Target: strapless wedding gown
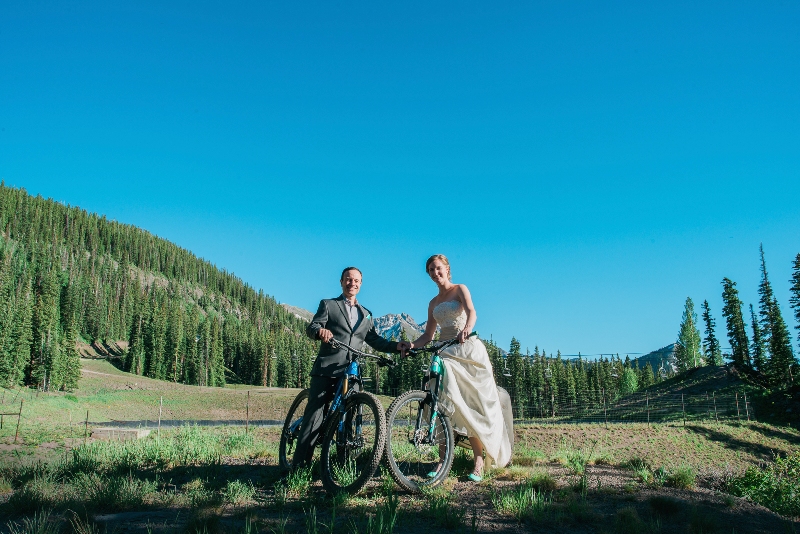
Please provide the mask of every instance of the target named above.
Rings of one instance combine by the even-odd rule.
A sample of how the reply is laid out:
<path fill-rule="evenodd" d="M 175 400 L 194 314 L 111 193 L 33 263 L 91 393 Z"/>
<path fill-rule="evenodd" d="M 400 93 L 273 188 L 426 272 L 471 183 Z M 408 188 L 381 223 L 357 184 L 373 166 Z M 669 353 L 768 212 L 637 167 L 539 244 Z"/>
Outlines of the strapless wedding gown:
<path fill-rule="evenodd" d="M 450 418 L 456 432 L 480 439 L 485 449 L 488 466 L 505 467 L 511 460 L 513 437 L 510 399 L 504 389 L 499 392 L 494 379 L 492 367 L 486 348 L 477 337 L 471 337 L 464 343 L 449 347 L 442 353 L 445 369 L 442 385 L 441 406 Z M 455 300 L 441 303 L 434 308 L 433 317 L 440 326 L 442 340 L 454 338 L 466 325 L 466 313 L 460 302 Z"/>

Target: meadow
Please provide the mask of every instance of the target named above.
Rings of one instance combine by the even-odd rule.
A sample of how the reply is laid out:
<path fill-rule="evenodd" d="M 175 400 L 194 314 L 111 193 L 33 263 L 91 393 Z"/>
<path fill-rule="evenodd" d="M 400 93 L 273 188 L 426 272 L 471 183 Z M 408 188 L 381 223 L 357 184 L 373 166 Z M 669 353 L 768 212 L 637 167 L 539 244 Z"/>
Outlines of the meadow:
<path fill-rule="evenodd" d="M 3 391 L 4 410 L 24 399 L 20 441 L 14 444 L 14 424 L 5 423 L 0 433 L 0 530 L 4 532 L 184 532 L 213 533 L 351 532 L 384 534 L 414 532 L 662 532 L 800 532 L 800 434 L 792 428 L 755 422 L 698 424 L 518 425 L 512 467 L 491 470 L 481 484 L 466 481 L 471 467 L 469 451 L 459 450 L 451 475 L 443 487 L 419 496 L 402 493 L 385 473 L 379 473 L 358 496 L 326 495 L 312 469 L 286 477 L 277 466 L 278 427 L 271 426 L 165 426 L 140 440 L 120 442 L 84 438 L 85 411 L 89 411 L 88 435 L 96 424 L 122 420 L 155 420 L 163 396 L 163 420 L 246 419 L 247 389 L 185 387 L 126 374 L 101 361 L 85 361 L 81 388 L 73 394 Z M 250 421 L 278 420 L 297 391 L 250 388 Z"/>

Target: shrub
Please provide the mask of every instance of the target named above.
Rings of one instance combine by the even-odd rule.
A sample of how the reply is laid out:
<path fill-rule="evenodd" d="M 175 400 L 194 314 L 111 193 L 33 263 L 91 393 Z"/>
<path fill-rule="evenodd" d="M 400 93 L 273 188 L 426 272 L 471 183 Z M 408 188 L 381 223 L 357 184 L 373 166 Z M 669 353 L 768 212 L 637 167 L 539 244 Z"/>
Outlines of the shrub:
<path fill-rule="evenodd" d="M 748 498 L 753 501 L 783 515 L 793 517 L 800 516 L 800 451 L 796 451 L 785 458 L 779 457 L 772 463 L 762 468 L 750 467 L 742 476 L 733 478 L 728 484 L 728 491 L 734 495 Z"/>
<path fill-rule="evenodd" d="M 697 475 L 695 469 L 689 466 L 682 466 L 667 476 L 666 481 L 666 485 L 681 489 L 690 489 L 694 487 L 696 483 L 696 479 Z"/>

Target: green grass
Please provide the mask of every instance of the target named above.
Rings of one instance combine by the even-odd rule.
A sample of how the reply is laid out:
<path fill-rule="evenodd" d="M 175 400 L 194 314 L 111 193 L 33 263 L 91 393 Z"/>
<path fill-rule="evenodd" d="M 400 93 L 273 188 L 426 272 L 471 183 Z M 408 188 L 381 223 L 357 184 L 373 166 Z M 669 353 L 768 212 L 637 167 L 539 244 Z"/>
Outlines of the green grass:
<path fill-rule="evenodd" d="M 227 503 L 234 505 L 241 505 L 253 503 L 256 491 L 252 481 L 243 482 L 238 480 L 232 480 L 227 482 L 224 492 L 224 498 Z"/>
<path fill-rule="evenodd" d="M 603 463 L 607 463 L 606 455 L 595 454 L 597 441 L 592 442 L 589 447 L 577 448 L 570 442 L 566 440 L 562 440 L 562 444 L 551 459 L 560 463 L 569 469 L 575 475 L 580 476 L 584 474 L 588 464 L 596 463 L 599 457 L 603 459 Z"/>
<path fill-rule="evenodd" d="M 493 507 L 500 513 L 512 515 L 519 523 L 529 518 L 538 519 L 545 513 L 552 500 L 551 493 L 541 489 L 541 479 L 532 479 L 508 488 L 493 492 L 491 498 Z"/>
<path fill-rule="evenodd" d="M 459 529 L 463 526 L 466 512 L 456 506 L 453 502 L 453 496 L 447 491 L 441 488 L 437 488 L 433 490 L 428 490 L 423 492 L 424 497 L 427 502 L 426 516 L 436 525 L 444 528 L 448 530 L 455 530 Z"/>

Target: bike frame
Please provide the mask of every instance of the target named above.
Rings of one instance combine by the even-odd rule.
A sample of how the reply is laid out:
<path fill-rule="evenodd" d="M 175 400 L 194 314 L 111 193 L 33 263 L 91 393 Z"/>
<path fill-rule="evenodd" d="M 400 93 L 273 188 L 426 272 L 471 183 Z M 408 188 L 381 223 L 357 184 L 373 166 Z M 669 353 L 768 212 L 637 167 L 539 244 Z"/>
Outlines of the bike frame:
<path fill-rule="evenodd" d="M 356 349 L 333 338 L 330 343 L 333 347 L 346 349 L 352 357 L 344 374 L 338 381 L 336 391 L 320 427 L 324 428 L 329 417 L 338 412 L 341 415 L 338 426 L 339 433 L 343 431 L 345 421 L 343 416 L 347 398 L 354 392 L 359 391 L 363 386 L 363 380 L 361 374 L 360 358 L 367 358 L 377 360 L 380 365 L 396 366 L 394 360 L 381 356 L 372 355 Z M 303 420 L 302 415 L 290 426 L 290 431 L 293 435 L 298 432 Z M 361 413 L 359 413 L 357 423 L 357 433 L 360 434 L 361 428 Z M 358 388 L 352 388 L 353 384 Z"/>
<path fill-rule="evenodd" d="M 432 445 L 436 421 L 439 415 L 439 395 L 441 392 L 442 380 L 446 371 L 441 354 L 445 349 L 458 343 L 458 339 L 454 338 L 427 348 L 413 349 L 408 352 L 415 355 L 429 352 L 432 353 L 430 365 L 428 371 L 428 387 L 423 389 L 427 394 L 426 398 L 417 414 L 415 430 L 411 442 L 415 447 L 421 444 Z M 424 409 L 429 404 L 431 411 L 430 425 L 425 436 L 421 436 L 421 428 Z M 468 337 L 477 336 L 477 332 L 473 332 Z M 433 380 L 434 384 L 430 385 Z"/>

